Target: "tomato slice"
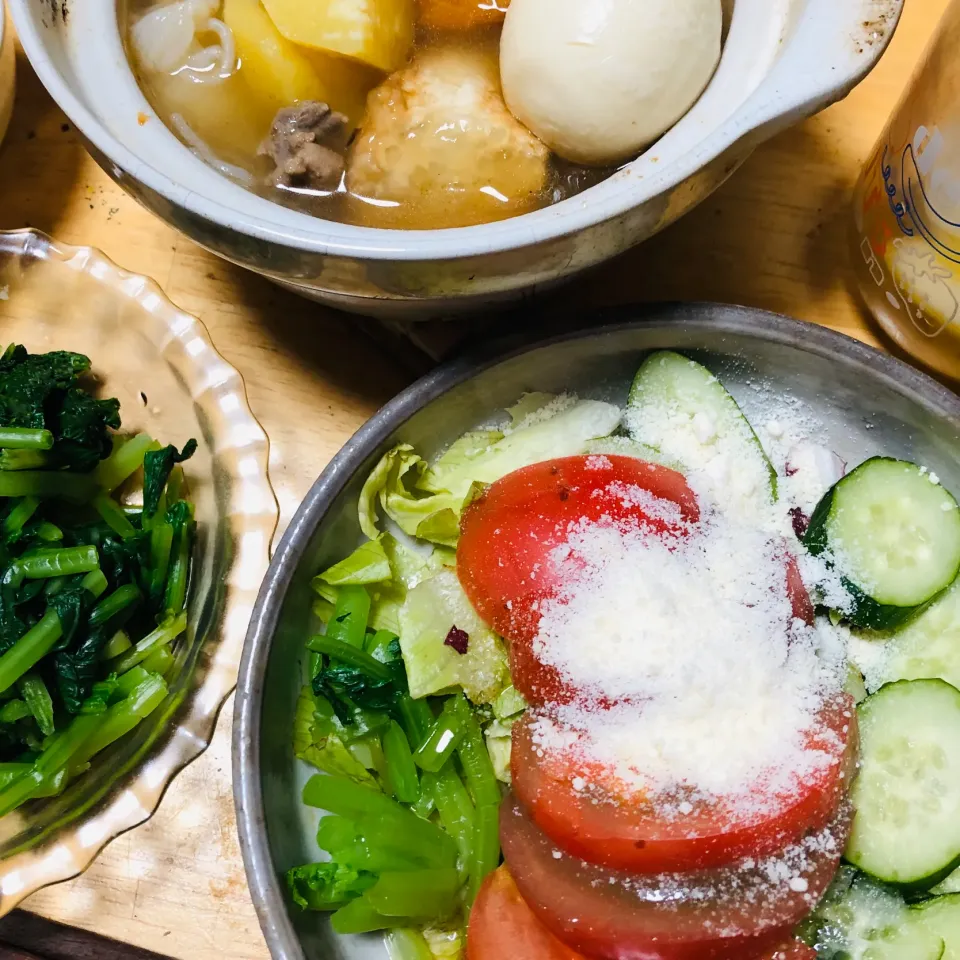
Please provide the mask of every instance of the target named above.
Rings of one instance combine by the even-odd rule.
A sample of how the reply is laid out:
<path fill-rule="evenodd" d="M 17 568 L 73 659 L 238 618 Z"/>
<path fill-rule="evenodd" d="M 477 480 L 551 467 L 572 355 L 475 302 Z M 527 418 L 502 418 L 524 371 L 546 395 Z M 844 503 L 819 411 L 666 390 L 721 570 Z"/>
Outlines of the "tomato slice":
<path fill-rule="evenodd" d="M 466 948 L 466 960 L 505 960 L 514 956 L 526 960 L 585 960 L 584 955 L 575 951 L 554 936 L 540 921 L 522 897 L 507 867 L 503 865 L 488 876 L 481 887 L 470 914 Z M 792 939 L 765 953 L 756 960 L 816 960 L 817 952 L 798 939 Z"/>
<path fill-rule="evenodd" d="M 582 522 L 641 525 L 655 533 L 679 532 L 700 518 L 696 497 L 680 473 L 631 457 L 603 455 L 560 458 L 521 468 L 495 482 L 463 512 L 457 555 L 457 571 L 463 589 L 483 620 L 510 641 L 511 673 L 515 687 L 532 703 L 571 699 L 572 692 L 554 669 L 537 661 L 530 648 L 539 626 L 538 604 L 556 593 L 564 574 L 554 556 L 555 549 L 567 542 L 572 531 Z M 673 521 L 645 510 L 642 498 L 627 495 L 638 488 L 676 508 Z"/>
<path fill-rule="evenodd" d="M 740 858 L 767 856 L 827 823 L 836 814 L 855 772 L 857 741 L 856 713 L 851 698 L 843 694 L 822 708 L 818 729 L 810 733 L 809 748 L 825 752 L 831 758 L 816 774 L 787 793 L 772 794 L 767 803 L 753 805 L 753 811 L 746 814 L 720 802 L 709 803 L 692 797 L 692 812 L 680 818 L 659 816 L 656 803 L 642 797 L 616 796 L 615 787 L 603 792 L 603 770 L 583 769 L 583 762 L 534 744 L 532 733 L 537 714 L 532 710 L 513 726 L 511 768 L 514 791 L 539 828 L 566 852 L 589 862 L 640 873 L 700 869 L 726 865 Z"/>
<path fill-rule="evenodd" d="M 788 553 L 786 557 L 786 576 L 787 592 L 791 602 L 793 616 L 809 625 L 813 625 L 815 620 L 815 609 L 802 578 L 796 559 Z"/>
<path fill-rule="evenodd" d="M 467 938 L 467 960 L 507 960 L 512 957 L 528 960 L 583 960 L 583 956 L 567 946 L 551 934 L 526 904 L 506 866 L 501 866 L 487 877 L 480 889 L 470 914 Z"/>
<path fill-rule="evenodd" d="M 780 945 L 768 956 L 763 960 L 817 960 L 817 951 L 803 942 L 797 939 L 792 940 Z"/>
<path fill-rule="evenodd" d="M 791 931 L 810 911 L 828 887 L 836 871 L 849 830 L 850 813 L 846 807 L 828 827 L 781 852 L 777 858 L 743 861 L 729 867 L 707 871 L 661 874 L 644 878 L 588 864 L 560 852 L 512 797 L 506 800 L 501 811 L 501 840 L 506 862 L 522 896 L 543 924 L 565 944 L 599 960 L 753 960 L 770 955 L 791 936 Z"/>

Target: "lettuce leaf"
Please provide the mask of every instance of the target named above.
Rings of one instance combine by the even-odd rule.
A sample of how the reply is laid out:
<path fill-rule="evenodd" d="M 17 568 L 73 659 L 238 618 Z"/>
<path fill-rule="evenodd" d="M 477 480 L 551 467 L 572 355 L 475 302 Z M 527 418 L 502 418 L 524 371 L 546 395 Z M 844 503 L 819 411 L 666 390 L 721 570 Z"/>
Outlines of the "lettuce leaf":
<path fill-rule="evenodd" d="M 512 730 L 513 722 L 494 720 L 484 729 L 484 734 L 487 750 L 491 760 L 496 778 L 502 782 L 511 784 L 510 764 L 512 741 Z"/>
<path fill-rule="evenodd" d="M 370 540 L 365 542 L 347 557 L 318 575 L 319 580 L 332 586 L 369 584 L 389 580 L 393 575 L 389 559 L 380 540 Z"/>
<path fill-rule="evenodd" d="M 456 554 L 454 550 L 446 547 L 435 546 L 427 553 L 387 532 L 380 538 L 390 565 L 393 579 L 407 588 L 413 587 L 422 580 L 432 575 L 443 567 L 456 565 Z"/>
<path fill-rule="evenodd" d="M 454 442 L 434 463 L 427 468 L 416 484 L 418 488 L 433 493 L 451 492 L 446 478 L 452 475 L 459 476 L 469 476 L 471 464 L 489 450 L 491 446 L 503 438 L 503 433 L 497 429 L 468 432 Z"/>
<path fill-rule="evenodd" d="M 364 584 L 371 596 L 371 607 L 367 626 L 373 630 L 386 630 L 398 635 L 400 630 L 400 609 L 405 601 L 408 590 L 446 567 L 456 568 L 456 555 L 453 549 L 435 545 L 428 554 L 413 548 L 388 532 L 382 534 L 377 542 L 383 550 L 389 564 L 390 574 L 388 578 Z M 318 596 L 313 605 L 313 612 L 324 623 L 328 622 L 337 601 L 337 587 L 327 582 L 320 574 L 311 583 Z"/>
<path fill-rule="evenodd" d="M 378 506 L 405 534 L 443 546 L 456 547 L 461 512 L 486 486 L 518 468 L 548 459 L 583 453 L 589 440 L 609 435 L 619 423 L 622 411 L 610 403 L 541 394 L 527 394 L 510 411 L 513 425 L 506 434 L 497 430 L 474 430 L 461 437 L 429 467 L 409 444 L 399 444 L 385 454 L 371 472 L 361 491 L 358 508 L 361 529 L 371 540 L 380 539 Z"/>
<path fill-rule="evenodd" d="M 377 502 L 388 517 L 406 534 L 453 547 L 459 534 L 459 515 L 464 499 L 448 493 L 429 495 L 418 494 L 415 488 L 426 467 L 426 463 L 409 444 L 400 444 L 385 454 L 373 470 L 362 488 L 358 508 L 361 530 L 373 540 L 380 536 L 377 513 Z"/>
<path fill-rule="evenodd" d="M 465 930 L 460 926 L 450 924 L 431 924 L 424 927 L 422 933 L 435 960 L 461 960 L 465 951 Z"/>
<path fill-rule="evenodd" d="M 502 640 L 481 621 L 463 591 L 454 571 L 446 568 L 408 591 L 406 599 L 399 613 L 399 636 L 411 696 L 418 698 L 448 691 L 459 686 L 474 703 L 492 702 L 509 682 L 507 659 Z M 467 653 L 461 654 L 443 642 L 454 625 L 468 634 Z"/>
<path fill-rule="evenodd" d="M 510 411 L 514 425 L 499 439 L 482 448 L 480 438 L 495 436 L 491 432 L 465 434 L 434 464 L 425 471 L 417 482 L 419 486 L 432 491 L 437 498 L 447 495 L 460 502 L 457 513 L 485 486 L 522 467 L 549 459 L 585 453 L 590 440 L 606 436 L 618 425 L 621 415 L 619 408 L 609 403 L 540 394 L 528 394 Z"/>
<path fill-rule="evenodd" d="M 522 694 L 511 684 L 503 690 L 493 703 L 494 716 L 498 720 L 506 720 L 516 717 L 527 709 L 528 705 Z"/>

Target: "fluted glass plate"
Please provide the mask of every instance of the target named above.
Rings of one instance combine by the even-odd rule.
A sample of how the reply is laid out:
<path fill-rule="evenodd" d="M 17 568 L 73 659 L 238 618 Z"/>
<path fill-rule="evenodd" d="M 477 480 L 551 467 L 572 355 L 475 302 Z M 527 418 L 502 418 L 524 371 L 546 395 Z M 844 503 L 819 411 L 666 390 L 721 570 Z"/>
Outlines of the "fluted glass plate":
<path fill-rule="evenodd" d="M 120 398 L 124 433 L 145 431 L 162 442 L 181 445 L 192 436 L 199 440 L 197 453 L 184 467 L 199 526 L 188 603 L 189 627 L 177 650 L 167 701 L 128 735 L 94 758 L 93 767 L 55 799 L 34 802 L 0 820 L 0 916 L 38 888 L 82 872 L 108 841 L 151 816 L 171 778 L 208 746 L 219 709 L 235 685 L 244 635 L 268 558 L 279 511 L 267 476 L 268 442 L 265 433 L 250 411 L 241 375 L 218 354 L 201 322 L 175 307 L 152 280 L 123 271 L 97 250 L 58 243 L 36 231 L 0 232 L 0 340 L 20 343 L 37 352 L 64 348 L 89 355 L 104 395 Z"/>

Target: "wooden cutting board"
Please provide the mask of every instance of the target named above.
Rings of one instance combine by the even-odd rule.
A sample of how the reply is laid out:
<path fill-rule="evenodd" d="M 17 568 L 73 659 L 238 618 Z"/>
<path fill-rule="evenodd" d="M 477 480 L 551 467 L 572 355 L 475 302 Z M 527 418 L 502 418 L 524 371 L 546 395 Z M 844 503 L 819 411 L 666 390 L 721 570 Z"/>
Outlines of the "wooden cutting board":
<path fill-rule="evenodd" d="M 356 320 L 298 299 L 210 255 L 151 216 L 120 191 L 87 156 L 72 126 L 49 99 L 21 56 L 18 63 L 19 89 L 11 130 L 0 152 L 0 229 L 33 225 L 67 242 L 96 245 L 125 268 L 152 275 L 178 305 L 202 318 L 220 350 L 245 375 L 251 404 L 271 438 L 271 473 L 285 523 L 314 478 L 355 429 L 427 362 L 413 350 L 400 355 Z M 946 4 L 946 0 L 912 0 L 886 56 L 870 77 L 845 101 L 765 144 L 720 191 L 666 232 L 543 302 L 544 311 L 562 313 L 603 305 L 653 299 L 699 299 L 735 302 L 779 311 L 831 327 L 876 345 L 889 346 L 863 313 L 848 286 L 848 200 L 857 175 Z M 237 842 L 231 792 L 229 744 L 232 701 L 222 714 L 213 746 L 174 782 L 153 820 L 111 843 L 84 876 L 37 893 L 23 905 L 34 912 L 182 960 L 264 960 L 268 955 L 247 890 Z M 444 351 L 461 333 L 436 328 L 416 334 L 432 352 Z"/>

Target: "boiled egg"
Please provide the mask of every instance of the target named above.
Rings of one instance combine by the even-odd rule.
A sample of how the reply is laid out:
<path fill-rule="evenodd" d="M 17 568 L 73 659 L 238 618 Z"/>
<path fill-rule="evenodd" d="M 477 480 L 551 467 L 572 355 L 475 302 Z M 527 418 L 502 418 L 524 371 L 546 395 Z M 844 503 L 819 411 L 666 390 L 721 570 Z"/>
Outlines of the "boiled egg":
<path fill-rule="evenodd" d="M 560 157 L 584 165 L 610 165 L 627 159 L 658 138 L 688 111 L 708 84 L 720 58 L 722 19 L 721 0 L 512 0 L 506 15 L 500 46 L 501 77 L 504 97 L 510 111 Z"/>

